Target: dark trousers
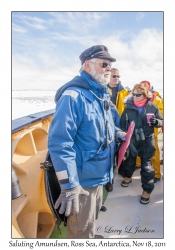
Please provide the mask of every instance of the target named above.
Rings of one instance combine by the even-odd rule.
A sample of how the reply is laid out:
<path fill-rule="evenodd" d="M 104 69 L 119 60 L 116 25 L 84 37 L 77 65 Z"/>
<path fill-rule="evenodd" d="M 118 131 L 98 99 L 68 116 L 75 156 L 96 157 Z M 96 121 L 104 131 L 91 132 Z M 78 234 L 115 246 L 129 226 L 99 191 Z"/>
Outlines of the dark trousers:
<path fill-rule="evenodd" d="M 154 188 L 154 169 L 152 165 L 151 159 L 147 157 L 141 157 L 141 171 L 140 171 L 142 187 L 144 191 L 146 191 L 150 195 Z M 124 176 L 130 178 L 131 178 L 134 172 L 136 164 L 136 157 L 133 157 L 130 153 L 128 157 L 124 162 Z"/>

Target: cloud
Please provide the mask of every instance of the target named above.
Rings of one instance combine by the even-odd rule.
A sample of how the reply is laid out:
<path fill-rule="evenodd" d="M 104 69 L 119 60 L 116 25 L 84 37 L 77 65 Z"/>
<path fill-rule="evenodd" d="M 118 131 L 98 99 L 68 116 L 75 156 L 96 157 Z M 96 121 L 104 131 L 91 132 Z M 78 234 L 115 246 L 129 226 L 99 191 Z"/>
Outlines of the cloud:
<path fill-rule="evenodd" d="M 160 32 L 154 29 L 145 29 L 136 35 L 132 34 L 130 42 L 124 42 L 121 40 L 122 36 L 118 37 L 114 36 L 109 37 L 101 40 L 101 43 L 107 46 L 111 55 L 116 58 L 116 62 L 112 65 L 119 69 L 122 76 L 121 80 L 124 86 L 128 86 L 132 88 L 134 84 L 139 83 L 141 80 L 146 79 L 150 81 L 156 90 L 163 91 L 163 36 L 162 32 Z"/>
<path fill-rule="evenodd" d="M 17 16 L 19 21 L 22 25 L 27 25 L 25 26 L 31 27 L 35 29 L 44 30 L 47 28 L 48 22 L 43 19 L 33 16 L 29 16 L 21 14 L 22 15 L 19 15 Z"/>
<path fill-rule="evenodd" d="M 12 25 L 12 29 L 14 32 L 21 33 L 26 33 L 27 31 L 25 28 L 20 26 L 13 23 Z"/>
<path fill-rule="evenodd" d="M 101 19 L 107 18 L 107 13 L 103 13 L 103 17 L 100 13 L 96 12 L 63 12 L 65 13 L 57 12 L 50 12 L 50 15 L 54 17 L 54 22 L 60 26 L 65 25 L 68 30 L 72 32 L 83 33 L 89 32 L 89 29 L 93 27 L 94 29 L 95 27 L 97 28 L 100 24 Z"/>
<path fill-rule="evenodd" d="M 136 17 L 136 21 L 139 22 L 145 17 L 145 14 L 143 12 L 139 12 Z"/>
<path fill-rule="evenodd" d="M 16 54 L 13 58 L 12 65 L 12 82 L 13 90 L 30 89 L 52 90 L 56 90 L 65 83 L 69 81 L 71 79 L 76 75 L 77 75 L 80 68 L 80 64 L 78 63 L 71 66 L 73 67 L 64 67 L 60 65 L 55 63 L 50 67 L 45 68 L 44 70 L 37 66 L 31 58 L 24 56 L 24 57 L 17 55 Z M 43 60 L 48 60 L 47 56 L 50 56 L 42 54 Z"/>
<path fill-rule="evenodd" d="M 16 44 L 13 47 L 13 74 L 12 83 L 13 89 L 36 88 L 49 88 L 56 89 L 78 74 L 80 66 L 79 56 L 82 51 L 95 44 L 103 44 L 107 46 L 111 55 L 118 60 L 113 65 L 119 69 L 122 76 L 121 81 L 124 86 L 128 86 L 132 88 L 134 84 L 139 82 L 144 79 L 148 80 L 154 85 L 155 89 L 163 89 L 163 33 L 155 29 L 143 29 L 134 34 L 132 30 L 121 29 L 123 30 L 113 29 L 111 33 L 107 27 L 103 29 L 103 25 L 98 29 L 94 29 L 94 26 L 98 28 L 105 18 L 108 19 L 108 13 L 103 14 L 95 12 L 50 12 L 46 21 L 40 18 L 33 16 L 20 15 L 19 20 L 25 22 L 25 29 L 17 25 L 13 25 L 14 30 L 19 30 L 19 35 L 14 36 L 12 41 Z M 26 29 L 29 25 L 34 26 L 41 27 L 41 32 L 39 36 L 34 36 L 30 33 L 26 33 Z M 137 16 L 137 19 L 140 20 L 144 18 L 144 13 L 140 12 Z M 45 31 L 51 24 L 51 28 Z M 98 32 L 90 32 L 96 30 Z"/>

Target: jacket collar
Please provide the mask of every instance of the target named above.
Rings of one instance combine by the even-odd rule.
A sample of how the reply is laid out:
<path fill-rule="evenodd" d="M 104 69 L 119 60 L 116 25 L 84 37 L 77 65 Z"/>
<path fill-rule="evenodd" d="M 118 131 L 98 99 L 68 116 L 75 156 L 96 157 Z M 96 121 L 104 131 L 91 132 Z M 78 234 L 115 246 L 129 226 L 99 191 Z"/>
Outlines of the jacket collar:
<path fill-rule="evenodd" d="M 107 86 L 108 85 L 104 86 L 102 85 L 98 82 L 88 73 L 85 71 L 83 71 L 80 73 L 82 78 L 86 80 L 91 88 L 91 89 L 94 93 L 100 97 L 102 97 L 107 96 L 105 97 L 109 98 L 109 94 Z"/>

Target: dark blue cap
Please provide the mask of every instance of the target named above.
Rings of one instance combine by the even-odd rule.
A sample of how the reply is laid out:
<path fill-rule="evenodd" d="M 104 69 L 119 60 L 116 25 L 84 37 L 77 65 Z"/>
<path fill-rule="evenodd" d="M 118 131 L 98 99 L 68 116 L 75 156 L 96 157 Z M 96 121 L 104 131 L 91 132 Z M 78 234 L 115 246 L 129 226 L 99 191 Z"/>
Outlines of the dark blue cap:
<path fill-rule="evenodd" d="M 86 60 L 89 60 L 93 58 L 101 58 L 110 60 L 110 62 L 114 62 L 117 60 L 114 58 L 112 58 L 108 52 L 108 50 L 106 46 L 102 45 L 97 45 L 93 46 L 87 49 L 83 52 L 82 53 L 79 57 L 81 61 L 82 66 L 83 64 Z"/>

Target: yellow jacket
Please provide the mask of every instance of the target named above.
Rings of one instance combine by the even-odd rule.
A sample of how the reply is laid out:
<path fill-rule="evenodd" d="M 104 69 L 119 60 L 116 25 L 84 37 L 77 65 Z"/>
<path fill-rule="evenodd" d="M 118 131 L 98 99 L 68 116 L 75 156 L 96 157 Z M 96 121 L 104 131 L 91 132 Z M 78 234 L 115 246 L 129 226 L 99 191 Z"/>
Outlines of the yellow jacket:
<path fill-rule="evenodd" d="M 153 91 L 153 95 L 154 94 L 160 98 L 161 99 L 162 99 L 161 95 L 156 91 Z"/>
<path fill-rule="evenodd" d="M 120 117 L 123 112 L 125 106 L 124 101 L 125 97 L 128 96 L 129 92 L 128 90 L 124 88 L 125 89 L 123 89 L 119 91 L 118 92 L 116 98 L 116 107 L 120 115 Z M 109 92 L 112 93 L 112 89 L 108 88 Z"/>
<path fill-rule="evenodd" d="M 129 95 L 129 91 L 128 90 L 124 88 L 125 89 L 120 90 L 117 95 L 116 102 L 116 107 L 120 115 L 123 113 L 125 106 L 124 99 L 127 98 L 125 97 Z"/>
<path fill-rule="evenodd" d="M 152 102 L 157 105 L 159 109 L 163 116 L 163 100 L 159 94 L 158 92 L 154 92 L 155 96 L 156 95 Z M 157 137 L 158 135 L 158 128 L 154 128 L 154 136 Z"/>
<path fill-rule="evenodd" d="M 159 109 L 163 116 L 163 99 L 158 96 L 156 96 L 153 101 L 153 103 L 157 105 Z"/>

